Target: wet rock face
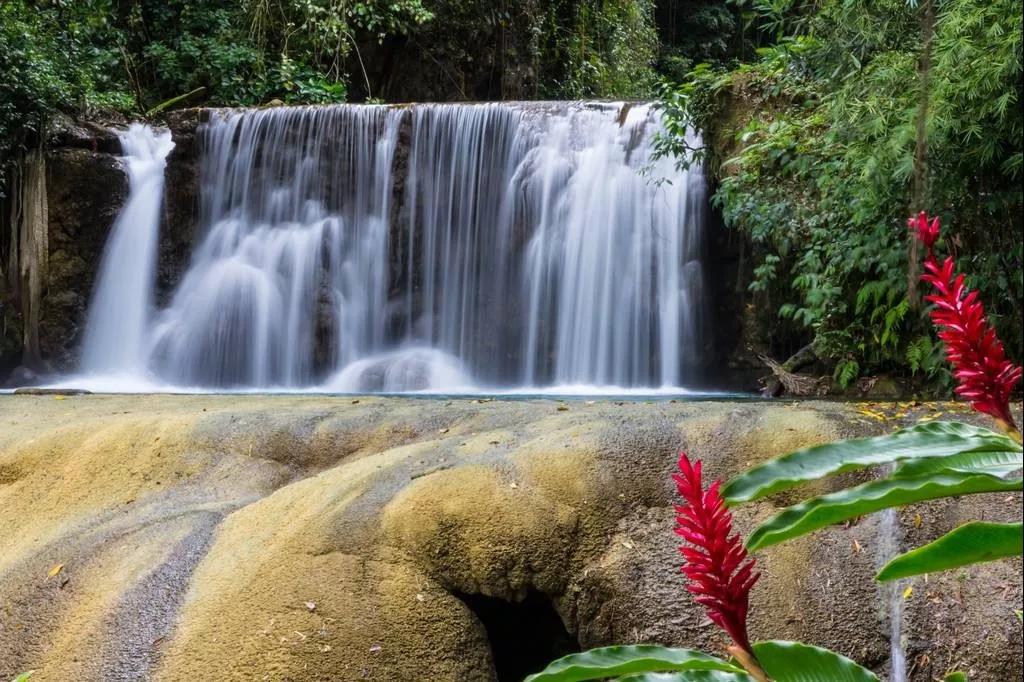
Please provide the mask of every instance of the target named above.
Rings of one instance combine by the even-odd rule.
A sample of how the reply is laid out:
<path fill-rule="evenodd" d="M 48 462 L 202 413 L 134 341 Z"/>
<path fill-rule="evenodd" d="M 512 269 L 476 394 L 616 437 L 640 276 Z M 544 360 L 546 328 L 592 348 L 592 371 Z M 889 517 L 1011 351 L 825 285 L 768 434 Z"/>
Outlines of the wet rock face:
<path fill-rule="evenodd" d="M 48 140 L 47 169 L 49 268 L 41 304 L 40 323 L 40 350 L 49 370 L 65 371 L 75 367 L 86 322 L 88 306 L 108 235 L 128 194 L 128 180 L 120 158 L 121 150 L 114 122 L 108 125 L 62 119 L 54 127 Z M 164 124 L 171 128 L 176 147 L 169 158 L 159 252 L 158 280 L 156 290 L 158 305 L 166 302 L 187 266 L 196 236 L 198 215 L 199 153 L 196 132 L 206 114 L 198 109 L 171 113 Z"/>
<path fill-rule="evenodd" d="M 879 423 L 859 418 L 857 405 L 734 403 L 631 404 L 536 401 L 452 401 L 380 398 L 161 396 L 25 396 L 0 396 L 0 637 L 0 680 L 34 668 L 37 680 L 204 679 L 215 669 L 219 679 L 506 680 L 522 673 L 515 665 L 575 649 L 613 643 L 654 642 L 720 651 L 725 641 L 684 592 L 673 526 L 671 473 L 680 447 L 705 460 L 710 476 L 727 478 L 755 462 L 800 446 L 877 429 Z M 877 516 L 760 552 L 762 578 L 753 595 L 751 630 L 755 638 L 800 639 L 836 649 L 886 674 L 891 630 L 884 597 L 872 579 L 886 532 Z M 930 681 L 954 666 L 973 671 L 973 679 L 1020 679 L 1021 629 L 1012 612 L 1021 601 L 1021 563 L 1008 560 L 916 582 L 903 629 L 914 682 Z M 1021 498 L 967 498 L 909 509 L 898 523 L 905 545 L 919 545 L 967 518 L 1020 518 Z M 736 525 L 747 531 L 785 499 L 738 508 Z M 526 618 L 546 636 L 510 643 L 508 635 Z"/>
<path fill-rule="evenodd" d="M 157 306 L 162 307 L 166 305 L 187 268 L 194 245 L 199 237 L 199 227 L 200 199 L 199 194 L 202 139 L 201 126 L 208 117 L 209 111 L 198 109 L 187 109 L 168 113 L 161 123 L 170 129 L 175 146 L 168 158 L 165 174 L 165 191 L 159 247 L 156 289 Z"/>
<path fill-rule="evenodd" d="M 120 149 L 115 135 L 112 143 L 109 134 L 84 139 L 85 131 L 81 130 L 73 137 L 61 137 L 68 145 L 51 148 L 47 155 L 47 188 L 49 215 L 49 265 L 47 282 L 41 302 L 40 327 L 41 353 L 56 370 L 73 366 L 85 327 L 87 308 L 108 233 L 128 193 L 128 181 L 119 157 Z"/>

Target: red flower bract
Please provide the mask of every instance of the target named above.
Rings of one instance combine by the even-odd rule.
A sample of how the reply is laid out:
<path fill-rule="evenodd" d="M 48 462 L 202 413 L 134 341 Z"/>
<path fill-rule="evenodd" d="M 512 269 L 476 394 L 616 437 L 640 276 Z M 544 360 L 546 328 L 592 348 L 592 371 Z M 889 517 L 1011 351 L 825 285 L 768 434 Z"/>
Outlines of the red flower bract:
<path fill-rule="evenodd" d="M 973 408 L 1004 422 L 1010 429 L 1018 430 L 1009 410 L 1009 401 L 1015 385 L 1021 378 L 1023 369 L 1006 359 L 1003 345 L 992 326 L 988 324 L 982 303 L 978 299 L 978 292 L 966 289 L 963 274 L 954 274 L 955 264 L 950 256 L 940 265 L 932 253 L 925 260 L 925 271 L 921 279 L 934 287 L 937 293 L 924 298 L 936 305 L 931 314 L 932 322 L 940 329 L 938 336 L 945 344 L 947 359 L 953 367 L 953 375 L 958 383 L 956 393 L 969 401 Z"/>
<path fill-rule="evenodd" d="M 940 218 L 936 217 L 929 221 L 927 214 L 923 210 L 915 217 L 908 218 L 908 225 L 914 232 L 914 236 L 925 245 L 930 253 L 940 233 Z"/>
<path fill-rule="evenodd" d="M 940 265 L 932 249 L 940 231 L 939 217 L 930 220 L 923 211 L 908 220 L 908 224 L 928 250 L 921 279 L 934 287 L 938 293 L 924 297 L 936 306 L 931 313 L 933 324 L 940 329 L 938 335 L 945 345 L 947 359 L 953 367 L 953 375 L 958 383 L 956 393 L 968 400 L 974 409 L 997 419 L 1013 432 L 1018 431 L 1009 409 L 1009 400 L 1015 385 L 1022 377 L 1022 368 L 1015 365 L 1005 357 L 1005 350 L 994 329 L 987 321 L 983 305 L 978 299 L 978 292 L 966 289 L 963 274 L 955 274 L 955 262 L 950 256 Z"/>
<path fill-rule="evenodd" d="M 746 624 L 749 601 L 749 593 L 759 576 L 753 572 L 755 561 L 748 557 L 738 535 L 732 533 L 732 519 L 719 492 L 721 481 L 715 481 L 705 492 L 702 480 L 702 461 L 692 464 L 685 453 L 681 453 L 678 464 L 679 473 L 673 476 L 684 504 L 675 506 L 677 516 L 675 532 L 687 542 L 679 548 L 685 560 L 682 570 L 689 580 L 687 588 L 695 597 L 695 601 L 705 607 L 708 617 L 727 632 L 736 644 L 748 652 L 752 652 Z"/>

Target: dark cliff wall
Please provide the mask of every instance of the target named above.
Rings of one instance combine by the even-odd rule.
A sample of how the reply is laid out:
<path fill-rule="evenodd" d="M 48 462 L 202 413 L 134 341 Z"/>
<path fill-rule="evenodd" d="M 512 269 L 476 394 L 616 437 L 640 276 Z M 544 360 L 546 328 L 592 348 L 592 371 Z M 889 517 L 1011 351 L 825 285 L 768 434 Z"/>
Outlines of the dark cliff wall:
<path fill-rule="evenodd" d="M 162 307 L 169 299 L 187 266 L 191 255 L 192 247 L 198 236 L 200 164 L 201 158 L 201 141 L 198 133 L 202 123 L 208 116 L 208 111 L 200 109 L 189 109 L 168 114 L 161 123 L 170 129 L 175 146 L 168 158 L 165 176 L 165 193 L 159 245 L 156 291 L 157 305 Z"/>
<path fill-rule="evenodd" d="M 120 145 L 115 134 L 101 126 L 66 122 L 55 130 L 46 157 L 47 167 L 48 239 L 49 260 L 40 305 L 39 327 L 40 349 L 46 366 L 40 369 L 62 369 L 73 363 L 85 324 L 88 304 L 109 229 L 127 195 L 128 183 L 120 158 Z"/>
<path fill-rule="evenodd" d="M 48 264 L 44 267 L 42 292 L 39 303 L 39 342 L 41 362 L 29 367 L 22 366 L 20 326 L 11 324 L 0 331 L 5 338 L 5 353 L 0 353 L 0 382 L 17 369 L 16 379 L 23 380 L 40 373 L 66 371 L 76 366 L 87 318 L 87 311 L 107 238 L 128 193 L 128 180 L 123 166 L 120 143 L 112 126 L 62 119 L 52 129 L 45 154 Z M 199 151 L 194 137 L 203 112 L 192 110 L 169 115 L 164 124 L 171 128 L 176 146 L 168 161 L 158 264 L 157 303 L 164 304 L 186 267 L 195 236 L 198 212 L 198 177 Z M 12 320 L 22 311 L 15 311 Z"/>
<path fill-rule="evenodd" d="M 41 302 L 40 317 L 40 347 L 44 358 L 56 368 L 64 368 L 72 362 L 85 325 L 87 307 L 108 231 L 127 193 L 127 179 L 117 155 L 77 148 L 55 148 L 48 155 L 49 246 L 50 250 L 49 271 Z"/>

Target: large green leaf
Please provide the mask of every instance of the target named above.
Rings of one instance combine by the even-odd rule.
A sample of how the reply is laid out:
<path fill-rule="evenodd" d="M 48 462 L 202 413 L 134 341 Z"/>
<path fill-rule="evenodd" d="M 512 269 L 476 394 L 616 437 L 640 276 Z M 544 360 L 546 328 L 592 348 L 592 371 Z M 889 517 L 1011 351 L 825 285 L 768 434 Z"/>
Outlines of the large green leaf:
<path fill-rule="evenodd" d="M 833 442 L 796 451 L 755 467 L 733 479 L 724 487 L 722 493 L 730 503 L 751 501 L 829 475 L 902 460 L 950 456 L 967 452 L 1020 452 L 1021 446 L 1006 436 L 990 430 L 956 422 L 930 422 L 894 432 L 890 435 Z"/>
<path fill-rule="evenodd" d="M 1015 451 L 991 451 L 959 453 L 953 456 L 908 460 L 901 464 L 893 475 L 895 477 L 913 477 L 944 470 L 977 473 L 985 473 L 997 476 L 1006 476 L 1024 467 L 1024 449 L 1019 448 Z"/>
<path fill-rule="evenodd" d="M 743 674 L 743 669 L 699 651 L 650 645 L 604 647 L 566 656 L 553 662 L 542 671 L 527 677 L 525 682 L 576 682 L 612 678 L 632 673 L 695 671 L 719 671 Z"/>
<path fill-rule="evenodd" d="M 615 678 L 615 682 L 755 682 L 754 678 L 745 673 L 732 673 L 720 671 L 690 671 L 686 672 L 660 673 L 647 673 L 631 674 L 621 677 Z"/>
<path fill-rule="evenodd" d="M 778 641 L 756 642 L 753 646 L 756 657 L 767 674 L 776 682 L 879 682 L 878 678 L 872 673 L 851 660 L 829 650 L 796 642 Z"/>
<path fill-rule="evenodd" d="M 943 678 L 943 682 L 968 682 L 968 679 L 965 673 L 961 672 L 954 672 L 948 674 Z"/>
<path fill-rule="evenodd" d="M 977 521 L 965 524 L 928 544 L 898 556 L 884 566 L 877 576 L 879 581 L 889 581 L 910 576 L 947 570 L 970 564 L 992 561 L 1013 556 L 1021 556 L 1024 551 L 1024 523 L 994 523 Z"/>
<path fill-rule="evenodd" d="M 824 527 L 884 509 L 943 497 L 992 492 L 1010 492 L 1024 489 L 1024 481 L 1017 479 L 1008 480 L 986 474 L 975 474 L 951 471 L 930 474 L 914 478 L 889 478 L 870 482 L 848 489 L 810 499 L 788 508 L 759 526 L 748 538 L 747 547 L 751 550 L 756 550 L 815 531 Z"/>

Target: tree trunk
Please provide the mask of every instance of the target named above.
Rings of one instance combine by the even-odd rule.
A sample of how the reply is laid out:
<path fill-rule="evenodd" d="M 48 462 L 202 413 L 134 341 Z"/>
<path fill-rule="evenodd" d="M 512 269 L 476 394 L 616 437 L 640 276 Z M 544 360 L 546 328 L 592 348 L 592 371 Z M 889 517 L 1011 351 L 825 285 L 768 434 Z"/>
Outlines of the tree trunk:
<path fill-rule="evenodd" d="M 919 62 L 919 91 L 918 104 L 915 120 L 915 135 L 916 139 L 914 155 L 912 197 L 912 216 L 927 209 L 928 162 L 927 155 L 927 125 L 930 89 L 930 76 L 932 57 L 932 46 L 935 29 L 935 20 L 933 0 L 923 0 L 921 6 L 921 30 L 922 52 Z M 920 303 L 920 298 L 918 290 L 919 270 L 919 241 L 911 235 L 909 239 L 908 256 L 908 279 L 907 283 L 908 301 L 912 309 L 917 309 Z"/>

